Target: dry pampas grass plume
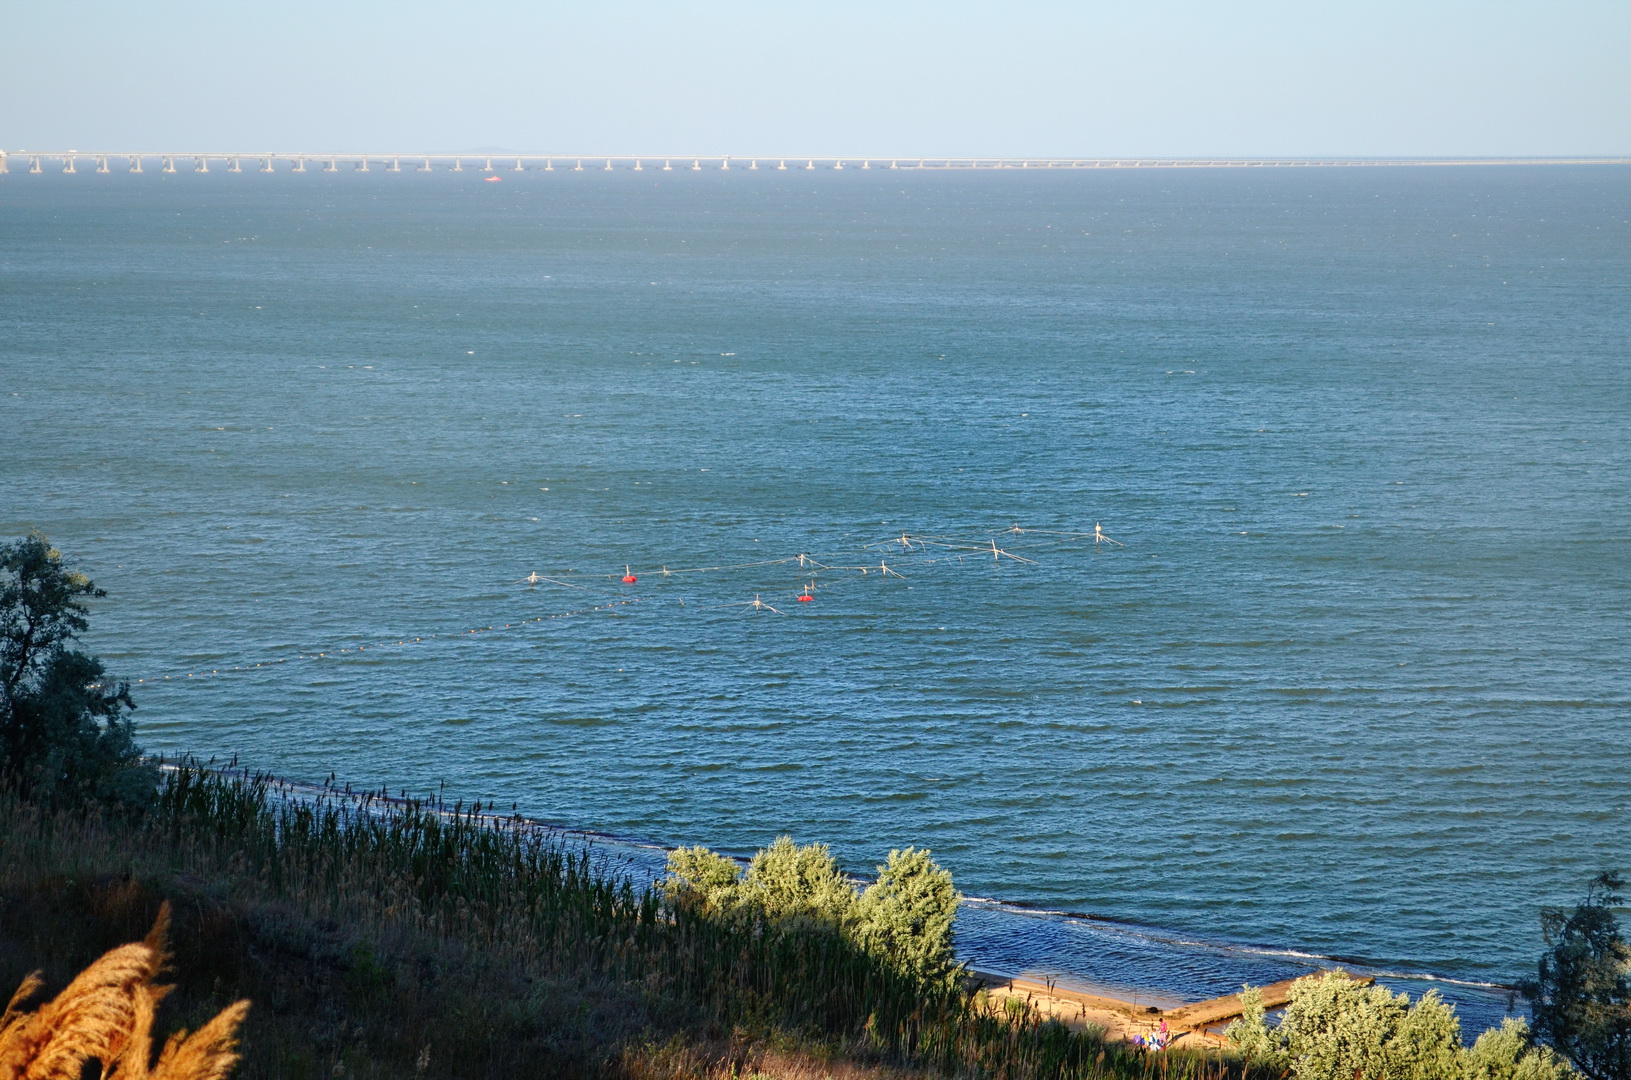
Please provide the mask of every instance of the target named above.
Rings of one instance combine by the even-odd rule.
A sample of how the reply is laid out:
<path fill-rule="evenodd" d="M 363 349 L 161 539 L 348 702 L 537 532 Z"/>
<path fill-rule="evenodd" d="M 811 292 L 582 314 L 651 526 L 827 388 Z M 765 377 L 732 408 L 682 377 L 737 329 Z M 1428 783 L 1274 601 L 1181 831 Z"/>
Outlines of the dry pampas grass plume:
<path fill-rule="evenodd" d="M 33 1012 L 23 1012 L 20 1006 L 44 986 L 37 972 L 26 977 L 0 1017 L 0 1080 L 78 1080 L 87 1061 L 98 1060 L 105 1080 L 223 1080 L 238 1060 L 236 1034 L 251 1004 L 242 1000 L 228 1007 L 191 1035 L 180 1031 L 168 1039 L 156 1063 L 152 1063 L 152 1028 L 156 1007 L 171 988 L 151 982 L 167 962 L 165 940 L 170 913 L 166 902 L 145 940 L 112 949 L 75 978 L 55 999 Z"/>

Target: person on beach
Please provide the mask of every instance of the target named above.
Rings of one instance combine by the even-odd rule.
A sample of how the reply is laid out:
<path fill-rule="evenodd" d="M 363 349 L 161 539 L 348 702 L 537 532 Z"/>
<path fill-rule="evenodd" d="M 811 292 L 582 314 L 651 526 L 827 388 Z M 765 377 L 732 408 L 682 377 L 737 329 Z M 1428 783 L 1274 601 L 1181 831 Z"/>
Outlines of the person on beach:
<path fill-rule="evenodd" d="M 1138 1045 L 1148 1050 L 1160 1051 L 1165 1049 L 1171 1039 L 1167 1021 L 1162 1018 L 1156 1030 L 1137 1037 L 1135 1041 Z"/>

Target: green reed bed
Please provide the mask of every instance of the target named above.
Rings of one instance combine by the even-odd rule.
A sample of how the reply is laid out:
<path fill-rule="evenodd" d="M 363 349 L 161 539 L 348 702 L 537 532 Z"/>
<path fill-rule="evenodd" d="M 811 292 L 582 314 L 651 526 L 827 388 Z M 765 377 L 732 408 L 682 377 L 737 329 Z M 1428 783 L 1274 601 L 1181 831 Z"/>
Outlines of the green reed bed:
<path fill-rule="evenodd" d="M 751 1073 L 756 1050 L 771 1046 L 802 1064 L 786 1075 L 938 1075 L 1046 1080 L 1082 1077 L 1220 1077 L 1240 1074 L 1239 1065 L 1194 1053 L 1147 1054 L 1072 1032 L 1020 1006 L 994 1012 L 954 972 L 928 978 L 868 953 L 828 927 L 706 915 L 596 865 L 588 851 L 530 822 L 483 807 L 337 791 L 293 792 L 264 777 L 183 764 L 166 770 L 156 808 L 141 817 L 47 810 L 0 792 L 0 975 L 16 980 L 41 961 L 67 969 L 95 950 L 136 933 L 163 897 L 176 900 L 182 1020 L 241 995 L 256 1000 L 246 1031 L 244 1076 L 420 1075 L 497 1077 L 549 1075 L 721 1076 Z"/>

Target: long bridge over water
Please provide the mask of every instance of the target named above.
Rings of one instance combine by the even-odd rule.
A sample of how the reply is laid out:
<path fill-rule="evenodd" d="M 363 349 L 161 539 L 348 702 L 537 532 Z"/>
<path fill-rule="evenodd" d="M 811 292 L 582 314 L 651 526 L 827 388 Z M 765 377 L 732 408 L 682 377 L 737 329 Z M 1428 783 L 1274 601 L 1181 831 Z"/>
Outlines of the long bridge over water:
<path fill-rule="evenodd" d="M 1255 158 L 1193 158 L 807 157 L 600 155 L 465 154 L 349 152 L 337 153 L 199 151 L 0 150 L 0 172 L 144 172 L 151 168 L 164 173 L 225 171 L 230 172 L 426 172 L 439 171 L 488 173 L 539 171 L 772 171 L 913 170 L 1047 170 L 1185 168 L 1269 168 L 1631 164 L 1631 157 Z"/>

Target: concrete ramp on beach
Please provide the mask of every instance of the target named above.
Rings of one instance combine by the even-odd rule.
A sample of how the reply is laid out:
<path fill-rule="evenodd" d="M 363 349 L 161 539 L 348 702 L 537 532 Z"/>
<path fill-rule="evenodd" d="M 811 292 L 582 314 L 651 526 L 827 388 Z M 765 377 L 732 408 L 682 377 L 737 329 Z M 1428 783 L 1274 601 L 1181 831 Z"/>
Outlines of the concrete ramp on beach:
<path fill-rule="evenodd" d="M 1209 1029 L 1243 1015 L 1244 1005 L 1240 992 L 1164 1009 L 1152 1004 L 1141 1004 L 1111 996 L 1064 989 L 1038 980 L 973 971 L 969 977 L 994 999 L 1023 998 L 1045 1017 L 1060 1021 L 1077 1030 L 1091 1026 L 1102 1029 L 1106 1038 L 1127 1041 L 1152 1031 L 1164 1020 L 1174 1038 L 1181 1035 L 1194 1036 L 1198 1041 L 1215 1042 L 1221 1038 Z M 1258 988 L 1266 1009 L 1279 1008 L 1289 1003 L 1294 978 Z M 1372 977 L 1350 976 L 1362 985 L 1373 984 Z"/>

